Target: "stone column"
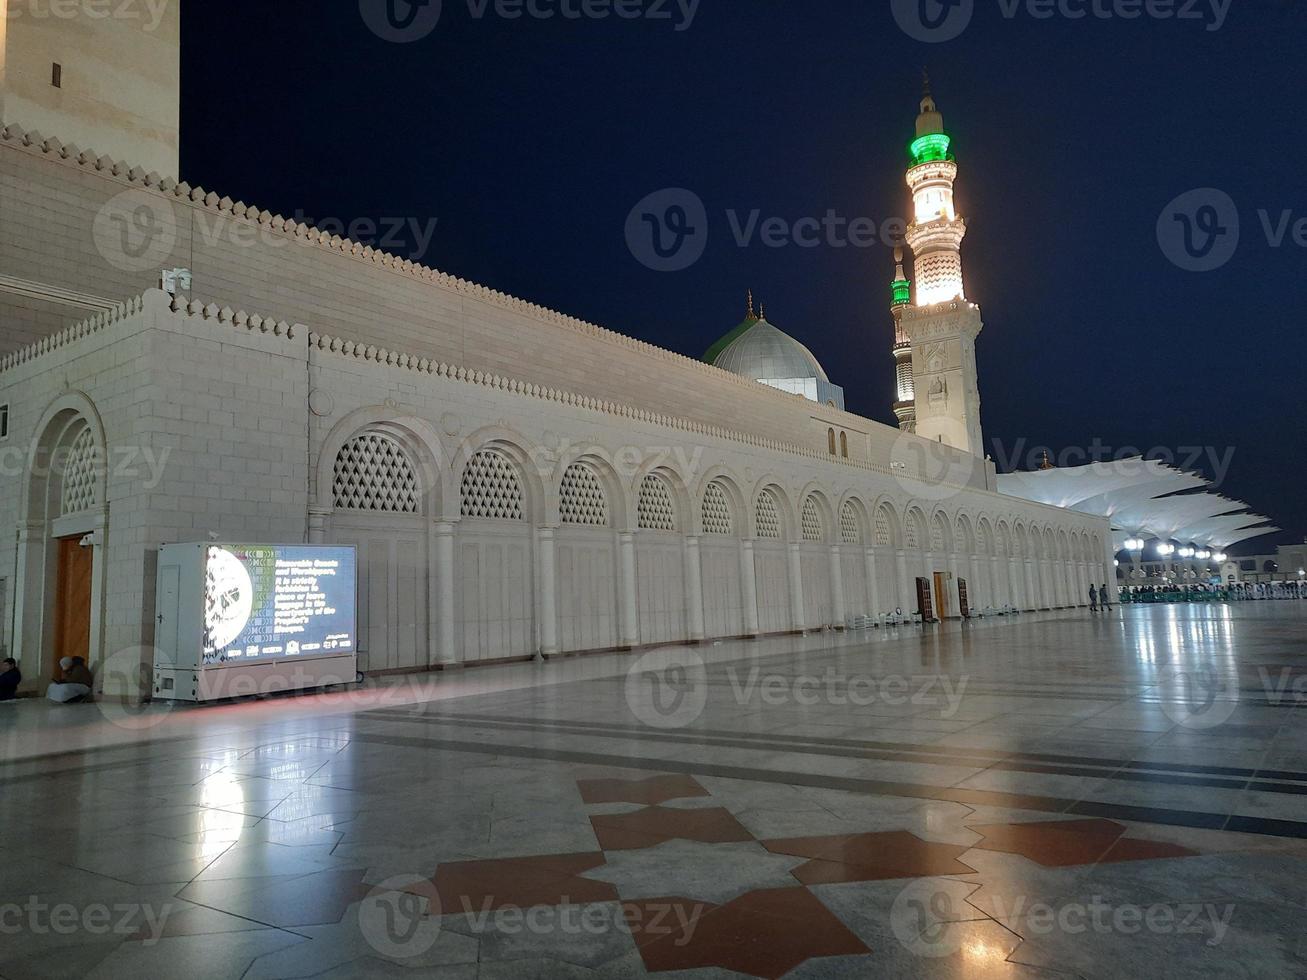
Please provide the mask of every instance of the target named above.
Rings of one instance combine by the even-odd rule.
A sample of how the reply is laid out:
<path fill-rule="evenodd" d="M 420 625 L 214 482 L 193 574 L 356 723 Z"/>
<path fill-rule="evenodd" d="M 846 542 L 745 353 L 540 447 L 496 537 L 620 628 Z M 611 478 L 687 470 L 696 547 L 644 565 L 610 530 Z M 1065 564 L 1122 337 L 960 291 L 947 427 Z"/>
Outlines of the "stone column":
<path fill-rule="evenodd" d="M 986 607 L 995 605 L 993 594 L 994 586 L 992 580 L 988 585 L 987 589 L 982 590 L 981 585 L 983 562 L 982 557 L 972 554 L 970 558 L 971 574 L 974 584 L 968 583 L 974 592 L 970 600 L 972 605 L 982 609 Z"/>
<path fill-rule="evenodd" d="M 743 608 L 745 635 L 756 636 L 760 633 L 757 594 L 757 588 L 753 540 L 742 539 L 740 543 L 741 585 L 741 595 Z"/>
<path fill-rule="evenodd" d="M 691 642 L 702 642 L 705 638 L 705 620 L 702 584 L 702 569 L 700 551 L 700 539 L 696 536 L 686 536 L 684 544 L 684 578 L 686 598 L 688 637 Z"/>
<path fill-rule="evenodd" d="M 13 585 L 13 633 L 9 653 L 18 661 L 25 678 L 40 681 L 45 590 L 47 586 L 54 589 L 54 575 L 47 573 L 44 550 L 46 545 L 46 526 L 44 522 L 19 522 L 17 532 L 17 567 Z"/>
<path fill-rule="evenodd" d="M 998 556 L 990 556 L 991 594 L 990 605 L 1000 610 L 1006 601 L 1003 594 L 1005 590 L 1001 585 L 1004 577 L 1001 572 L 1001 562 Z"/>
<path fill-rule="evenodd" d="M 1032 558 L 1026 558 L 1024 564 L 1024 569 L 1026 593 L 1026 606 L 1031 611 L 1037 611 L 1040 607 L 1040 600 L 1038 591 L 1036 590 L 1035 573 L 1036 561 Z"/>
<path fill-rule="evenodd" d="M 877 564 L 873 548 L 867 546 L 864 550 L 864 564 L 871 604 L 870 615 L 877 621 L 882 611 L 881 606 L 881 600 L 877 578 Z"/>
<path fill-rule="evenodd" d="M 316 507 L 310 507 L 308 511 L 308 543 L 316 545 L 324 544 L 326 540 L 326 531 L 330 516 L 333 512 L 332 508 Z"/>
<path fill-rule="evenodd" d="M 797 543 L 790 543 L 788 547 L 789 573 L 788 577 L 789 581 L 793 629 L 800 631 L 806 630 L 804 603 L 801 546 Z"/>
<path fill-rule="evenodd" d="M 949 556 L 948 561 L 950 581 L 948 600 L 944 604 L 946 617 L 950 616 L 961 617 L 961 608 L 959 586 L 961 578 L 961 565 L 959 559 L 955 556 Z"/>
<path fill-rule="evenodd" d="M 432 638 L 432 662 L 447 666 L 456 665 L 459 661 L 455 628 L 455 536 L 457 528 L 456 521 L 439 520 L 433 523 L 434 563 L 430 585 L 433 597 L 430 608 L 429 616 L 434 618 L 434 629 L 430 630 Z"/>
<path fill-rule="evenodd" d="M 540 626 L 541 656 L 556 655 L 559 651 L 556 588 L 556 552 L 555 541 L 556 529 L 551 527 L 540 527 L 537 532 L 538 539 L 540 586 Z"/>
<path fill-rule="evenodd" d="M 895 555 L 896 569 L 899 586 L 899 597 L 896 607 L 902 609 L 904 613 L 910 616 L 914 612 L 913 605 L 915 598 L 915 590 L 908 574 L 906 555 L 903 550 L 898 550 Z"/>
<path fill-rule="evenodd" d="M 1019 569 L 1021 565 L 1021 559 L 1010 555 L 1007 561 L 1007 575 L 1011 606 L 1017 610 L 1024 608 L 1022 592 L 1019 582 Z"/>
<path fill-rule="evenodd" d="M 639 632 L 635 538 L 634 532 L 624 531 L 619 533 L 619 544 L 621 571 L 620 582 L 622 613 L 622 645 L 635 648 L 639 642 Z"/>
<path fill-rule="evenodd" d="M 844 584 L 841 550 L 838 545 L 832 545 L 830 551 L 830 556 L 832 599 L 832 618 L 837 628 L 844 628 L 847 617 L 847 605 Z"/>

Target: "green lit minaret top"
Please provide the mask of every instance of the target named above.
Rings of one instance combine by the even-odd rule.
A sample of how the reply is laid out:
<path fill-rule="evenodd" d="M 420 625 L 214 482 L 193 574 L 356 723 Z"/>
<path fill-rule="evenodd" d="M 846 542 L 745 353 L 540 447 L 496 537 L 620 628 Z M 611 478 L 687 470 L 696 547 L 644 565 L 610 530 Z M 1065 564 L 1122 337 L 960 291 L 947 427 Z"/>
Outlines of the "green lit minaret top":
<path fill-rule="evenodd" d="M 921 105 L 921 111 L 916 124 L 916 137 L 910 145 L 909 150 L 913 166 L 935 161 L 952 160 L 954 156 L 950 153 L 951 139 L 944 131 L 943 119 L 933 99 L 928 75 L 923 72 L 924 86 L 924 93 Z"/>
<path fill-rule="evenodd" d="M 903 263 L 904 255 L 902 247 L 896 247 L 894 255 L 896 263 L 895 279 L 892 285 L 892 307 L 911 305 L 911 282 L 906 276 Z"/>

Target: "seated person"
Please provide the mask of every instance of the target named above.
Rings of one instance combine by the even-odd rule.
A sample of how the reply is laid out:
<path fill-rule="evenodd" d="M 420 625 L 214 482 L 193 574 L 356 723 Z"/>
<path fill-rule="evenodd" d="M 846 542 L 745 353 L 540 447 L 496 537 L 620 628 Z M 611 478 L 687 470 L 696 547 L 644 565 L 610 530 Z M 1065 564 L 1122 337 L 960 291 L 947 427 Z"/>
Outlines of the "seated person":
<path fill-rule="evenodd" d="M 60 660 L 60 666 L 63 676 L 62 682 L 52 683 L 47 690 L 47 699 L 57 703 L 70 703 L 84 698 L 90 694 L 93 681 L 92 675 L 82 657 L 65 657 Z"/>
<path fill-rule="evenodd" d="M 21 672 L 14 658 L 9 657 L 0 662 L 0 702 L 16 700 L 16 691 L 22 680 Z"/>

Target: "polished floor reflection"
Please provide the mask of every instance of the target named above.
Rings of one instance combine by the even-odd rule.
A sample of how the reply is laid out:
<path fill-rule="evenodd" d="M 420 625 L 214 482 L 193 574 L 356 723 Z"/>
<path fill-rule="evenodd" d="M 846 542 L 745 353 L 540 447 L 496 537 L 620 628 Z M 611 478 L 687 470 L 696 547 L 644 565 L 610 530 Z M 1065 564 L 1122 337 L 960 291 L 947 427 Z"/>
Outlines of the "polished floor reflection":
<path fill-rule="evenodd" d="M 854 635 L 822 634 L 397 678 L 364 690 L 194 709 L 0 705 L 0 977 L 693 977 L 1290 977 L 1307 975 L 1307 721 L 1307 602 L 1252 602 L 1227 606 L 1144 606 L 1093 616 L 1085 611 Z"/>

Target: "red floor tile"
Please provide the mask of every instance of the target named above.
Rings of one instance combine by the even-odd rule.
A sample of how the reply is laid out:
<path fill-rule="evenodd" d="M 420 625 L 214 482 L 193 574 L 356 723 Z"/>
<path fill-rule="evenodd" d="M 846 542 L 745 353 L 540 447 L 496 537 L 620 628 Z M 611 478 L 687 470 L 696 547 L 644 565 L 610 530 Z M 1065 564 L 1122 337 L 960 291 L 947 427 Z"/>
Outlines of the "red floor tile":
<path fill-rule="evenodd" d="M 753 836 L 724 808 L 684 810 L 652 806 L 632 813 L 591 816 L 591 824 L 603 850 L 625 850 L 654 846 L 668 840 L 679 839 L 710 843 L 753 841 Z"/>
<path fill-rule="evenodd" d="M 642 779 L 600 779 L 578 780 L 577 784 L 585 804 L 624 803 L 655 805 L 675 799 L 707 797 L 711 795 L 697 780 L 687 775 L 661 775 Z"/>

